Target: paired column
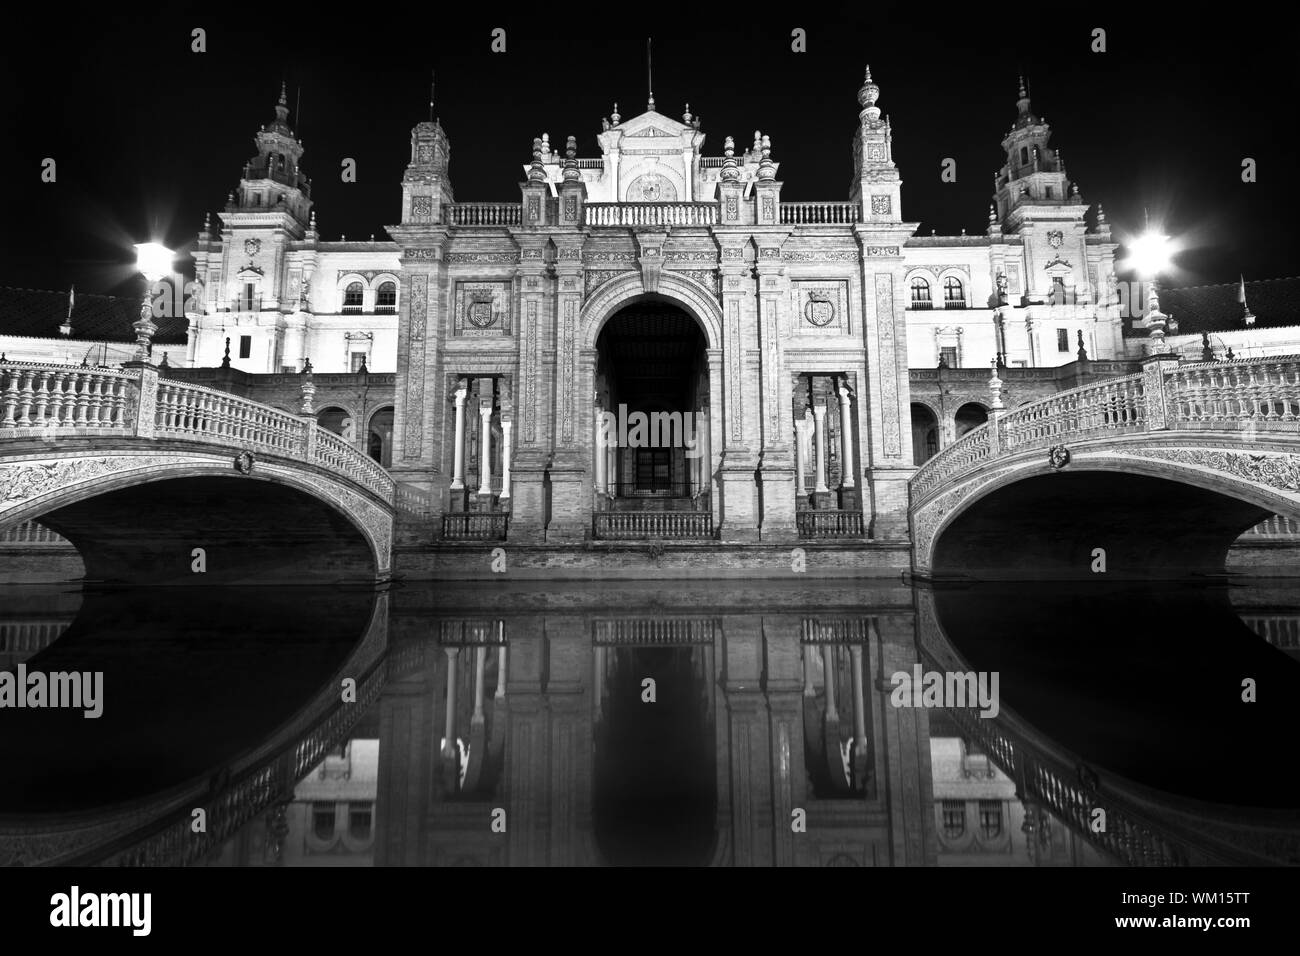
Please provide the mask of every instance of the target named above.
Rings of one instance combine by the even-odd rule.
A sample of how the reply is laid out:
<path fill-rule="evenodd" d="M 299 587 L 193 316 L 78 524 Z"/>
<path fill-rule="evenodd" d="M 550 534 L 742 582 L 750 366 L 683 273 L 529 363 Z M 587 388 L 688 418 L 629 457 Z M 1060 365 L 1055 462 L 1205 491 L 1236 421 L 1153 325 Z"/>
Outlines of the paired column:
<path fill-rule="evenodd" d="M 502 490 L 499 498 L 504 501 L 511 497 L 511 457 L 513 421 L 507 418 L 502 421 Z"/>
<path fill-rule="evenodd" d="M 479 453 L 480 463 L 480 486 L 477 492 L 481 495 L 491 495 L 491 472 L 490 449 L 491 438 L 490 421 L 492 413 L 492 408 L 490 404 L 480 404 L 479 412 L 481 420 L 481 437 Z"/>
<path fill-rule="evenodd" d="M 840 427 L 842 487 L 849 488 L 855 487 L 854 464 L 852 448 L 852 427 L 851 394 L 845 384 L 840 384 L 838 391 L 840 398 Z"/>
<path fill-rule="evenodd" d="M 459 380 L 455 394 L 455 433 L 452 490 L 460 490 L 464 488 L 464 445 L 465 423 L 465 405 L 468 394 L 468 388 L 465 380 Z"/>
<path fill-rule="evenodd" d="M 815 492 L 823 493 L 830 492 L 826 482 L 826 434 L 825 421 L 827 410 L 826 405 L 814 405 L 813 410 L 815 421 L 816 467 Z"/>
<path fill-rule="evenodd" d="M 446 689 L 445 732 L 442 751 L 443 758 L 451 759 L 457 756 L 455 718 L 457 678 L 458 647 L 448 647 L 444 649 L 448 659 L 447 683 Z"/>
<path fill-rule="evenodd" d="M 603 411 L 599 403 L 595 403 L 593 407 L 593 422 L 594 438 L 593 442 L 594 466 L 594 480 L 593 484 L 594 496 L 598 498 L 607 492 L 607 483 L 608 451 L 604 441 Z"/>
<path fill-rule="evenodd" d="M 795 421 L 796 437 L 795 449 L 796 467 L 795 483 L 796 487 L 796 495 L 801 498 L 807 495 L 805 479 L 805 473 L 807 465 L 805 449 L 809 446 L 807 433 L 809 425 L 806 416 Z"/>

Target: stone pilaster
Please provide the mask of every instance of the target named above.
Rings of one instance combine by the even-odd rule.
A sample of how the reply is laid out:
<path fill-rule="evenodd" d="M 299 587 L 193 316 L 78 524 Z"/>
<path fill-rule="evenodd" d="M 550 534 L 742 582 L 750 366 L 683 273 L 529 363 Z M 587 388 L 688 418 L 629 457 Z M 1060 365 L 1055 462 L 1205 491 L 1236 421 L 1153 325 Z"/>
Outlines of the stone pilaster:
<path fill-rule="evenodd" d="M 519 386 L 514 397 L 518 423 L 515 454 L 512 463 L 512 513 L 509 538 L 526 543 L 543 541 L 545 532 L 544 523 L 547 508 L 545 478 L 550 449 L 549 388 L 550 374 L 543 366 L 542 356 L 553 344 L 552 307 L 545 293 L 550 281 L 545 276 L 544 237 L 521 234 L 515 236 L 521 247 L 519 266 L 519 327 L 517 335 Z"/>
<path fill-rule="evenodd" d="M 753 289 L 752 268 L 744 261 L 748 235 L 729 232 L 717 236 L 721 249 L 722 305 L 723 309 L 722 403 L 713 405 L 715 413 L 721 408 L 723 428 L 720 465 L 718 474 L 722 500 L 718 527 L 723 541 L 756 541 L 759 534 L 759 516 L 755 472 L 758 465 L 757 445 L 761 440 L 760 425 L 754 418 L 758 391 L 748 359 L 750 336 L 746 332 Z"/>
<path fill-rule="evenodd" d="M 786 390 L 789 380 L 785 370 L 783 340 L 790 334 L 788 309 L 782 308 L 789 300 L 789 284 L 781 258 L 781 243 L 790 235 L 787 231 L 754 235 L 758 256 L 756 271 L 758 284 L 758 335 L 760 351 L 761 434 L 760 475 L 762 486 L 761 537 L 765 540 L 792 540 L 796 537 L 794 459 L 791 437 L 793 426 L 790 403 Z"/>
<path fill-rule="evenodd" d="M 579 321 L 583 298 L 580 235 L 562 239 L 556 237 L 555 350 L 554 383 L 553 452 L 549 471 L 551 487 L 551 520 L 546 529 L 546 541 L 580 541 L 588 535 L 591 521 L 592 495 L 590 480 L 592 469 L 591 453 L 593 413 L 592 403 L 595 356 L 594 350 L 583 350 L 579 338 Z"/>

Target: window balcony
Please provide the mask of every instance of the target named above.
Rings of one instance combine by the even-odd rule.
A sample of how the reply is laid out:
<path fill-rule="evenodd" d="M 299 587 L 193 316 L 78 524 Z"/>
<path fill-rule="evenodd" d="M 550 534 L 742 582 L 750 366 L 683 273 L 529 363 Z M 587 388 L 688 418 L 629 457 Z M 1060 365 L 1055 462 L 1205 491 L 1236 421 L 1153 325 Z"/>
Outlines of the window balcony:
<path fill-rule="evenodd" d="M 929 300 L 912 300 L 908 307 L 913 310 L 933 310 L 933 303 Z"/>
<path fill-rule="evenodd" d="M 944 303 L 945 310 L 956 309 L 967 309 L 967 303 L 963 300 L 946 300 Z"/>

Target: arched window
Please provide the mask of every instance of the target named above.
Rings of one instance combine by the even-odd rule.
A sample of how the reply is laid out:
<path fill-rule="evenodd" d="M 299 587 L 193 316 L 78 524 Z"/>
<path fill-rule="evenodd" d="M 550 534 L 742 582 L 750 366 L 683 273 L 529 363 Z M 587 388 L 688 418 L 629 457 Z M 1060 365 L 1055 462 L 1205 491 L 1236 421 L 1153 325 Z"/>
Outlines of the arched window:
<path fill-rule="evenodd" d="M 945 308 L 965 308 L 964 286 L 960 279 L 950 276 L 944 280 L 944 300 Z"/>
<path fill-rule="evenodd" d="M 396 283 L 392 281 L 384 281 L 377 289 L 376 312 L 383 313 L 392 313 L 396 311 L 397 291 Z"/>
<path fill-rule="evenodd" d="M 362 283 L 355 281 L 346 286 L 344 298 L 343 307 L 343 312 L 361 312 L 363 303 L 363 288 Z"/>
<path fill-rule="evenodd" d="M 930 286 L 929 282 L 923 278 L 918 277 L 911 279 L 911 308 L 916 309 L 927 309 L 932 307 Z"/>

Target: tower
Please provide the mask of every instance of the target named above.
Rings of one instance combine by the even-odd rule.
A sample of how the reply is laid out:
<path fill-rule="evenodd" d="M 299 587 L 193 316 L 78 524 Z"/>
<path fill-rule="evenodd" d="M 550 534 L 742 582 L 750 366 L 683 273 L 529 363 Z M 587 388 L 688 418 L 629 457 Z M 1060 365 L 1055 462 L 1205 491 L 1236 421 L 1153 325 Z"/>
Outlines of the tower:
<path fill-rule="evenodd" d="M 863 221 L 869 223 L 896 223 L 901 221 L 901 178 L 892 159 L 892 132 L 888 117 L 882 119 L 880 109 L 876 104 L 881 90 L 872 80 L 870 67 L 866 66 L 864 83 L 858 94 L 858 100 L 862 108 L 859 114 L 859 125 L 853 140 L 853 153 L 855 177 L 850 189 L 850 200 L 862 203 Z"/>
<path fill-rule="evenodd" d="M 995 204 L 997 216 L 1005 233 L 1016 233 L 1025 220 L 1041 216 L 1047 209 L 1072 207 L 1080 202 L 1077 187 L 1071 188 L 1059 151 L 1050 146 L 1051 127 L 1032 112 L 1030 99 L 1022 76 L 1020 80 L 1017 118 L 1001 144 L 1006 160 L 995 180 Z"/>
<path fill-rule="evenodd" d="M 417 123 L 411 133 L 411 158 L 402 180 L 402 224 L 431 224 L 443 222 L 441 206 L 455 202 L 449 175 L 450 147 L 446 133 L 433 115 L 430 102 L 430 120 Z"/>

